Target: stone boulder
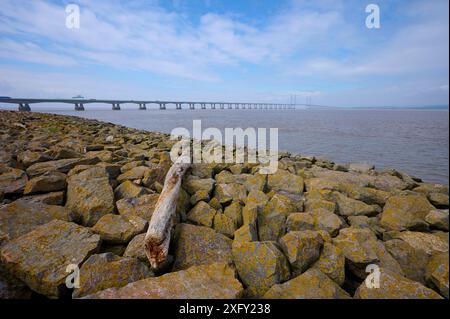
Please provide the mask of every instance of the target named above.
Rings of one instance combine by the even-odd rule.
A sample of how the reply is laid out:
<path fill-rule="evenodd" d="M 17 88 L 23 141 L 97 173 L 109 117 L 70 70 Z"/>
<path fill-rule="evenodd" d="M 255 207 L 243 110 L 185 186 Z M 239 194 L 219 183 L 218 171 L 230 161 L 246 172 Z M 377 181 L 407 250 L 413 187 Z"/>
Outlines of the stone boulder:
<path fill-rule="evenodd" d="M 123 257 L 135 258 L 147 264 L 149 263 L 147 257 L 145 253 L 145 233 L 141 233 L 143 234 L 136 235 L 129 243 L 126 248 L 124 252 Z"/>
<path fill-rule="evenodd" d="M 28 181 L 28 177 L 26 173 L 19 169 L 10 168 L 4 173 L 0 175 L 0 193 L 7 194 L 22 194 L 25 187 Z"/>
<path fill-rule="evenodd" d="M 132 181 L 142 179 L 145 175 L 147 173 L 150 171 L 150 168 L 143 166 L 139 166 L 133 168 L 118 176 L 117 179 L 118 182 L 121 183 L 128 180 L 128 181 Z"/>
<path fill-rule="evenodd" d="M 328 232 L 332 236 L 336 236 L 339 230 L 345 226 L 345 222 L 340 217 L 335 214 L 323 209 L 319 208 L 307 213 L 293 213 L 288 216 L 286 223 L 287 231 L 317 230 L 323 230 Z"/>
<path fill-rule="evenodd" d="M 225 236 L 214 231 L 213 229 L 206 227 L 187 224 L 179 224 L 176 226 L 173 244 L 174 258 L 173 271 L 186 269 L 192 266 L 216 263 L 214 262 L 219 262 L 231 264 L 232 260 L 231 245 L 232 241 Z"/>
<path fill-rule="evenodd" d="M 435 253 L 431 258 L 426 268 L 425 277 L 426 281 L 431 287 L 435 287 L 438 292 L 442 295 L 448 299 L 449 297 L 449 256 L 448 252 L 446 253 Z"/>
<path fill-rule="evenodd" d="M 55 192 L 25 196 L 21 198 L 20 197 L 20 201 L 24 201 L 36 203 L 40 203 L 50 205 L 57 205 L 61 206 L 64 205 L 65 196 L 65 192 L 63 191 L 58 191 L 60 192 Z"/>
<path fill-rule="evenodd" d="M 404 231 L 394 235 L 394 239 L 401 239 L 407 243 L 416 250 L 422 250 L 430 256 L 434 253 L 445 252 L 449 252 L 449 243 L 438 236 L 432 234 L 420 232 Z"/>
<path fill-rule="evenodd" d="M 125 217 L 121 215 L 107 214 L 100 218 L 92 229 L 93 231 L 101 236 L 102 240 L 110 244 L 125 244 L 129 242 L 133 237 L 141 233 L 145 232 L 148 225 L 147 221 L 137 216 L 133 216 Z"/>
<path fill-rule="evenodd" d="M 425 217 L 425 221 L 429 224 L 430 224 L 431 228 L 442 230 L 448 232 L 449 230 L 449 211 L 448 209 L 446 210 L 431 210 Z"/>
<path fill-rule="evenodd" d="M 222 205 L 225 205 L 230 203 L 233 201 L 239 201 L 244 202 L 247 196 L 247 192 L 245 187 L 243 185 L 235 183 L 231 183 L 229 184 L 217 184 L 215 191 L 215 197 L 217 197 L 219 201 Z"/>
<path fill-rule="evenodd" d="M 424 250 L 420 249 L 416 249 L 411 246 L 406 242 L 402 240 L 398 239 L 393 239 L 385 242 L 385 246 L 388 251 L 397 261 L 400 265 L 402 269 L 404 274 L 407 278 L 421 283 L 425 285 L 426 284 L 425 277 L 426 266 L 427 266 L 429 260 L 429 256 Z"/>
<path fill-rule="evenodd" d="M 412 230 L 426 229 L 428 226 L 424 219 L 431 211 L 435 209 L 429 202 L 425 196 L 419 194 L 415 195 L 409 194 L 411 195 L 399 195 L 390 197 L 386 203 L 380 221 L 382 226 L 387 230 L 401 231 L 409 229 Z"/>
<path fill-rule="evenodd" d="M 304 182 L 302 177 L 291 173 L 285 170 L 279 169 L 273 174 L 268 175 L 267 185 L 270 190 L 277 191 L 285 191 L 291 193 L 298 194 L 302 194 L 304 189 Z"/>
<path fill-rule="evenodd" d="M 117 187 L 114 190 L 114 197 L 118 200 L 123 199 L 134 198 L 142 196 L 148 194 L 148 190 L 143 187 L 139 186 L 132 182 L 128 180 L 126 180 Z"/>
<path fill-rule="evenodd" d="M 21 167 L 25 168 L 25 169 L 34 164 L 39 162 L 43 162 L 52 160 L 52 159 L 49 155 L 39 152 L 32 151 L 28 150 L 27 150 L 23 152 L 22 152 L 17 155 L 17 161 L 20 165 Z"/>
<path fill-rule="evenodd" d="M 430 202 L 436 207 L 441 208 L 448 208 L 449 206 L 449 196 L 448 194 L 436 193 L 429 193 L 427 197 Z"/>
<path fill-rule="evenodd" d="M 114 209 L 114 196 L 112 188 L 109 182 L 109 177 L 104 168 L 98 167 L 94 167 L 72 176 L 68 179 L 66 207 L 75 213 L 83 225 L 91 227 L 104 215 L 113 213 Z"/>
<path fill-rule="evenodd" d="M 319 270 L 326 275 L 341 287 L 344 284 L 345 278 L 345 257 L 342 250 L 338 247 L 329 242 L 325 242 L 322 249 L 319 260 L 312 267 Z"/>
<path fill-rule="evenodd" d="M 406 278 L 398 274 L 384 268 L 380 268 L 379 284 L 379 288 L 369 287 L 364 281 L 355 292 L 354 298 L 361 299 L 442 299 L 439 294 L 419 283 Z"/>
<path fill-rule="evenodd" d="M 234 241 L 258 241 L 258 238 L 257 231 L 254 225 L 250 224 L 245 224 L 235 231 L 234 236 Z"/>
<path fill-rule="evenodd" d="M 399 264 L 389 253 L 382 242 L 378 240 L 374 233 L 368 229 L 361 229 L 350 227 L 348 228 L 341 229 L 338 236 L 332 240 L 333 244 L 340 248 L 343 252 L 350 270 L 358 277 L 363 279 L 367 276 L 366 267 L 369 264 L 375 264 L 390 270 L 403 276 L 403 272 Z"/>
<path fill-rule="evenodd" d="M 215 180 L 211 178 L 208 178 L 202 179 L 191 176 L 185 180 L 183 184 L 183 188 L 191 195 L 192 195 L 200 191 L 203 191 L 207 193 L 207 194 L 211 194 L 215 184 Z"/>
<path fill-rule="evenodd" d="M 202 201 L 200 201 L 188 212 L 187 216 L 187 220 L 195 224 L 212 228 L 213 226 L 214 218 L 216 214 L 216 210 L 206 203 Z"/>
<path fill-rule="evenodd" d="M 33 291 L 24 283 L 13 276 L 11 276 L 0 264 L 0 300 L 9 299 L 31 299 Z"/>
<path fill-rule="evenodd" d="M 275 194 L 268 203 L 265 207 L 262 212 L 257 214 L 258 234 L 261 241 L 277 241 L 285 234 L 286 230 L 286 220 L 289 215 L 297 211 L 297 208 L 295 204 L 289 197 L 279 194 Z"/>
<path fill-rule="evenodd" d="M 36 193 L 44 193 L 65 190 L 67 184 L 66 181 L 66 175 L 62 173 L 56 172 L 48 172 L 41 175 L 33 178 L 29 180 L 25 186 L 23 194 L 26 195 Z"/>
<path fill-rule="evenodd" d="M 74 289 L 72 296 L 74 298 L 79 298 L 86 295 L 93 294 L 99 291 L 114 287 L 122 287 L 130 283 L 147 278 L 154 275 L 153 274 L 146 265 L 141 262 L 137 259 L 120 257 L 110 253 L 91 255 L 83 264 L 80 270 L 80 287 Z"/>
<path fill-rule="evenodd" d="M 188 269 L 176 272 L 168 273 L 159 277 L 152 277 L 129 284 L 121 288 L 110 288 L 88 296 L 85 298 L 98 299 L 200 299 L 235 299 L 240 297 L 243 289 L 241 284 L 235 277 L 235 272 L 229 265 L 222 263 L 214 263 L 214 264 L 194 266 Z"/>
<path fill-rule="evenodd" d="M 302 274 L 282 284 L 278 284 L 274 285 L 265 293 L 264 298 L 267 299 L 351 299 L 347 292 L 346 292 L 333 281 L 320 271 L 316 269 L 310 269 Z"/>
<path fill-rule="evenodd" d="M 150 221 L 152 215 L 159 197 L 159 194 L 149 194 L 133 198 L 125 198 L 117 201 L 116 203 L 117 209 L 119 213 L 124 216 L 128 216 L 132 215 L 140 217 L 148 221 Z"/>
<path fill-rule="evenodd" d="M 349 216 L 375 216 L 381 212 L 381 208 L 377 205 L 369 205 L 361 201 L 350 198 L 338 192 L 333 192 L 333 196 L 336 204 L 337 209 L 336 213 L 342 216 L 348 217 Z"/>
<path fill-rule="evenodd" d="M 235 221 L 231 218 L 225 214 L 220 212 L 214 215 L 213 227 L 217 232 L 222 234 L 230 238 L 233 238 L 234 234 L 234 233 L 237 229 L 237 227 Z"/>
<path fill-rule="evenodd" d="M 7 243 L 2 248 L 0 254 L 2 262 L 8 270 L 15 276 L 27 284 L 30 288 L 39 293 L 47 296 L 51 298 L 56 298 L 63 294 L 65 286 L 65 280 L 70 272 L 65 272 L 69 265 L 74 265 L 79 266 L 92 254 L 98 251 L 101 241 L 100 236 L 95 234 L 90 230 L 70 222 L 54 220 L 46 224 L 39 226 L 32 231 Z"/>
<path fill-rule="evenodd" d="M 315 262 L 319 259 L 323 241 L 322 236 L 317 232 L 309 230 L 305 230 L 303 231 L 292 231 L 288 233 L 280 239 L 280 245 L 292 268 L 293 275 L 296 276 L 304 272 Z"/>
<path fill-rule="evenodd" d="M 79 158 L 63 159 L 54 161 L 50 161 L 38 163 L 32 165 L 26 169 L 27 174 L 32 177 L 43 174 L 50 171 L 57 171 L 63 173 L 67 173 L 73 168 L 78 165 L 94 165 L 100 162 L 100 159 L 96 157 L 92 158 L 84 158 L 86 159 Z"/>
<path fill-rule="evenodd" d="M 237 202 L 232 202 L 231 204 L 224 209 L 224 215 L 230 218 L 233 222 L 236 229 L 242 226 L 243 224 L 242 210 L 242 206 L 241 203 Z"/>
<path fill-rule="evenodd" d="M 11 240 L 23 235 L 33 230 L 39 226 L 47 223 L 55 219 L 67 221 L 72 221 L 74 217 L 72 213 L 64 207 L 53 205 L 48 205 L 41 203 L 21 199 L 0 208 L 0 231 L 6 236 L 5 240 Z"/>
<path fill-rule="evenodd" d="M 289 264 L 286 258 L 274 242 L 249 242 L 235 241 L 232 246 L 233 260 L 241 280 L 247 288 L 247 297 L 260 297 L 264 295 L 268 289 L 274 285 L 287 280 L 290 278 Z"/>

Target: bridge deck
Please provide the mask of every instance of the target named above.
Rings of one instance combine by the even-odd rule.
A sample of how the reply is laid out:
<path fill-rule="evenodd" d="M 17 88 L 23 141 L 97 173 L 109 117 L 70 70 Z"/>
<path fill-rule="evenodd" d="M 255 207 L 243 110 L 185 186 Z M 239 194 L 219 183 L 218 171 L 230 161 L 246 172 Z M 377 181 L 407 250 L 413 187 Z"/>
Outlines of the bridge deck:
<path fill-rule="evenodd" d="M 176 106 L 176 109 L 182 109 L 182 105 L 188 105 L 190 109 L 195 109 L 196 105 L 201 106 L 202 109 L 205 109 L 207 105 L 212 109 L 226 109 L 224 108 L 233 109 L 245 108 L 254 109 L 292 109 L 303 104 L 268 103 L 231 102 L 218 101 L 214 102 L 200 101 L 179 101 L 157 100 L 121 100 L 99 99 L 49 99 L 27 98 L 0 98 L 0 103 L 19 104 L 19 110 L 26 111 L 31 111 L 30 104 L 43 103 L 63 103 L 72 104 L 75 106 L 75 110 L 84 110 L 84 104 L 98 103 L 107 104 L 111 104 L 113 110 L 120 110 L 120 104 L 138 104 L 140 109 L 146 110 L 146 104 L 155 104 L 159 105 L 160 109 L 166 109 L 166 104 L 172 104 Z"/>

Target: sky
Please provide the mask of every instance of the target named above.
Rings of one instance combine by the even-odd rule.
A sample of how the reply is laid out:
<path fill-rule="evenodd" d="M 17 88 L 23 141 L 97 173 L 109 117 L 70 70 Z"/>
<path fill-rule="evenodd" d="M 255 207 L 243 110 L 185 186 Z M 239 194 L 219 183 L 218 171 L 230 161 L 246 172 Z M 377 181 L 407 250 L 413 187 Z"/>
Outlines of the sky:
<path fill-rule="evenodd" d="M 0 7 L 0 96 L 44 98 L 68 98 L 80 94 L 87 98 L 109 99 L 184 100 L 287 103 L 294 94 L 297 102 L 348 107 L 449 105 L 449 2 L 445 0 L 367 0 L 312 0 L 197 0 L 97 1 L 2 0 Z M 380 28 L 366 28 L 366 5 L 377 4 L 380 9 Z M 66 10 L 68 4 L 76 4 L 80 11 L 79 28 L 68 28 L 65 21 L 72 16 Z"/>

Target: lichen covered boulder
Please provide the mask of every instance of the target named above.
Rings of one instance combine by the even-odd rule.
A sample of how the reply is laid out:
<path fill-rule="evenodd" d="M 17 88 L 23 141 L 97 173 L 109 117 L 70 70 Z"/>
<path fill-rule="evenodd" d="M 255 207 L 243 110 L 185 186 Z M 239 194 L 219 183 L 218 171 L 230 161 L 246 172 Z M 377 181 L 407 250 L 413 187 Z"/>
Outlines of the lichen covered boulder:
<path fill-rule="evenodd" d="M 4 194 L 19 194 L 23 193 L 25 186 L 28 181 L 28 177 L 26 173 L 19 169 L 10 168 L 5 172 L 0 175 L 0 192 Z"/>
<path fill-rule="evenodd" d="M 65 190 L 67 184 L 66 181 L 66 175 L 62 173 L 58 172 L 48 172 L 44 174 L 33 178 L 29 180 L 25 186 L 24 191 L 24 195 L 36 193 L 41 193 L 52 192 L 56 191 Z"/>
<path fill-rule="evenodd" d="M 68 179 L 66 207 L 75 213 L 82 224 L 89 227 L 94 225 L 104 215 L 113 213 L 114 209 L 114 196 L 113 191 L 109 182 L 109 177 L 105 169 L 100 167 L 96 167 L 94 168 L 88 169 L 78 174 L 72 176 Z"/>
<path fill-rule="evenodd" d="M 140 217 L 134 216 L 126 217 L 119 215 L 111 214 L 107 214 L 100 218 L 99 220 L 92 229 L 96 233 L 100 235 L 103 241 L 112 244 L 125 244 L 129 242 L 133 237 L 141 233 L 145 232 L 148 222 Z"/>
<path fill-rule="evenodd" d="M 286 230 L 286 220 L 288 216 L 292 213 L 296 212 L 297 208 L 295 204 L 291 199 L 286 196 L 279 194 L 275 194 L 269 202 L 261 212 L 257 214 L 258 232 L 259 237 L 261 241 L 277 241 L 285 234 Z"/>
<path fill-rule="evenodd" d="M 233 201 L 240 201 L 244 202 L 247 196 L 247 192 L 244 186 L 240 184 L 235 183 L 232 183 L 228 184 L 220 184 L 216 185 L 215 193 L 215 197 L 217 197 L 220 203 L 223 204 L 227 204 L 232 202 Z"/>
<path fill-rule="evenodd" d="M 70 222 L 54 220 L 46 224 L 38 227 L 32 231 L 7 243 L 2 248 L 0 253 L 2 262 L 11 273 L 24 282 L 32 289 L 37 292 L 52 298 L 59 297 L 63 292 L 65 288 L 65 278 L 71 273 L 66 271 L 67 267 L 71 265 L 78 266 L 92 254 L 98 251 L 101 241 L 100 236 L 95 234 L 90 230 Z"/>
<path fill-rule="evenodd" d="M 379 288 L 372 287 L 364 282 L 362 283 L 355 293 L 354 298 L 363 299 L 443 299 L 436 292 L 419 283 L 406 278 L 398 274 L 383 268 L 380 268 L 379 284 Z"/>
<path fill-rule="evenodd" d="M 235 272 L 229 265 L 222 263 L 212 263 L 214 264 L 194 266 L 184 270 L 165 274 L 159 277 L 152 277 L 131 283 L 121 288 L 110 288 L 88 296 L 85 298 L 98 299 L 200 299 L 235 299 L 241 296 L 243 289 L 241 284 L 235 277 Z"/>
<path fill-rule="evenodd" d="M 446 253 L 436 253 L 432 256 L 427 265 L 425 275 L 426 282 L 432 287 L 435 287 L 438 292 L 442 295 L 448 299 L 449 297 L 449 256 L 448 252 Z"/>
<path fill-rule="evenodd" d="M 427 229 L 427 224 L 424 219 L 430 212 L 435 209 L 429 202 L 425 196 L 420 194 L 415 195 L 409 194 L 411 195 L 403 195 L 393 196 L 388 199 L 384 208 L 380 221 L 382 226 L 387 230 L 400 231 L 409 229 L 410 230 Z"/>
<path fill-rule="evenodd" d="M 394 238 L 402 240 L 406 242 L 412 247 L 417 250 L 421 250 L 425 252 L 430 256 L 436 252 L 449 252 L 449 243 L 438 236 L 429 233 L 408 231 L 404 231 L 394 235 Z"/>
<path fill-rule="evenodd" d="M 317 232 L 309 230 L 302 231 L 292 231 L 288 233 L 280 239 L 280 245 L 292 268 L 294 276 L 301 274 L 305 271 L 315 262 L 319 259 L 320 254 L 323 243 L 322 236 Z"/>
<path fill-rule="evenodd" d="M 425 277 L 426 266 L 427 266 L 430 257 L 423 249 L 417 249 L 413 247 L 406 242 L 402 240 L 398 239 L 393 239 L 385 242 L 385 246 L 386 248 L 393 258 L 397 260 L 401 267 L 405 276 L 410 279 L 421 283 L 425 285 L 426 284 Z"/>
<path fill-rule="evenodd" d="M 75 288 L 72 295 L 73 298 L 78 298 L 87 295 L 95 293 L 99 291 L 113 287 L 121 287 L 126 285 L 129 283 L 144 279 L 153 275 L 146 265 L 136 259 L 116 256 L 111 253 L 104 253 L 90 256 L 83 264 L 80 270 L 80 284 L 79 288 Z"/>
<path fill-rule="evenodd" d="M 188 212 L 187 216 L 187 220 L 195 224 L 208 227 L 212 227 L 213 225 L 214 218 L 216 214 L 216 210 L 206 203 L 202 201 L 200 201 Z"/>
<path fill-rule="evenodd" d="M 227 237 L 218 233 L 211 228 L 186 224 L 178 224 L 175 230 L 175 234 L 173 244 L 174 258 L 173 271 L 185 269 L 196 265 L 209 264 L 217 262 L 230 263 L 232 262 L 231 246 L 231 240 Z"/>
<path fill-rule="evenodd" d="M 127 216 L 133 215 L 144 219 L 150 221 L 152 215 L 159 197 L 159 194 L 149 194 L 147 195 L 143 195 L 138 197 L 128 198 L 121 199 L 116 202 L 117 209 L 120 215 Z"/>
<path fill-rule="evenodd" d="M 389 253 L 382 242 L 378 240 L 374 233 L 367 229 L 361 229 L 350 227 L 348 228 L 341 229 L 338 236 L 332 240 L 333 244 L 340 248 L 343 252 L 350 270 L 358 277 L 363 279 L 367 276 L 366 267 L 369 264 L 375 264 L 381 267 L 383 267 L 403 276 L 403 272 L 399 264 Z"/>
<path fill-rule="evenodd" d="M 233 260 L 240 278 L 247 288 L 247 296 L 252 297 L 259 297 L 264 295 L 264 293 L 274 285 L 289 279 L 290 273 L 288 262 L 283 254 L 274 242 L 247 242 L 235 241 L 232 248 L 233 256 Z"/>
<path fill-rule="evenodd" d="M 5 236 L 4 240 L 12 240 L 33 230 L 37 227 L 47 223 L 55 219 L 67 221 L 73 221 L 74 217 L 70 210 L 60 206 L 52 205 L 48 205 L 41 203 L 21 199 L 0 208 L 0 231 Z"/>
<path fill-rule="evenodd" d="M 273 286 L 265 293 L 264 298 L 269 299 L 350 299 L 351 297 L 333 281 L 320 271 L 316 269 L 310 269 L 304 273 L 282 284 L 278 284 Z"/>
<path fill-rule="evenodd" d="M 345 257 L 342 250 L 338 247 L 329 242 L 325 242 L 323 246 L 319 260 L 312 266 L 319 270 L 326 275 L 340 286 L 344 285 L 345 277 Z"/>
<path fill-rule="evenodd" d="M 302 194 L 304 189 L 304 182 L 302 177 L 291 173 L 287 171 L 282 169 L 278 169 L 274 174 L 269 174 L 268 177 L 267 185 L 270 190 L 277 191 L 284 191 L 297 194 Z"/>

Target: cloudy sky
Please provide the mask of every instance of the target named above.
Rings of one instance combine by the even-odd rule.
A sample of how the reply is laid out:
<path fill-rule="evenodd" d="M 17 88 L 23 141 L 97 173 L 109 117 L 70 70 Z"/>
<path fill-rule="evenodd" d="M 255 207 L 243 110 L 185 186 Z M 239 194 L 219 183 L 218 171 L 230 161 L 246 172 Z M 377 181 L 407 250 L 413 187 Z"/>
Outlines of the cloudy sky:
<path fill-rule="evenodd" d="M 398 1 L 332 0 L 327 1 L 219 0 L 75 1 L 2 0 L 0 7 L 0 95 L 19 97 L 70 97 L 80 94 L 88 98 L 215 100 L 251 102 L 287 102 L 291 94 L 297 94 L 297 102 L 305 102 L 310 95 L 314 104 L 342 106 L 385 106 L 448 105 L 449 91 L 449 4 L 447 0 Z M 373 2 L 380 6 L 381 29 L 366 28 L 366 6 Z M 66 28 L 66 5 L 76 3 L 80 9 L 80 29 Z"/>

